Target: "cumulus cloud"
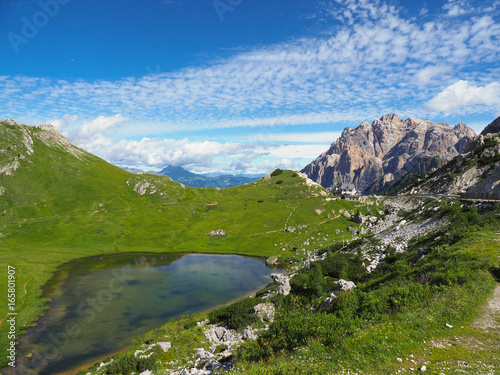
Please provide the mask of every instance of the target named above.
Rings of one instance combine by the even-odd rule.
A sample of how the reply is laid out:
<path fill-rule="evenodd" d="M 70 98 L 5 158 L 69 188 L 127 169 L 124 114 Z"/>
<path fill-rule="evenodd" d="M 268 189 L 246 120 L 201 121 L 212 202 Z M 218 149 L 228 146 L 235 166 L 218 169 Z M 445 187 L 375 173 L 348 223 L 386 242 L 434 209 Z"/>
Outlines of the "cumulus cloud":
<path fill-rule="evenodd" d="M 70 115 L 50 121 L 60 127 L 75 128 L 64 132 L 73 143 L 117 165 L 123 165 L 149 168 L 154 167 L 161 168 L 168 165 L 188 167 L 203 171 L 216 171 L 226 173 L 265 173 L 270 169 L 280 168 L 299 169 L 306 164 L 305 160 L 313 159 L 326 150 L 329 143 L 338 138 L 339 132 L 297 133 L 270 133 L 271 137 L 255 142 L 254 138 L 249 141 L 238 142 L 192 141 L 187 138 L 180 139 L 166 138 L 152 138 L 144 137 L 139 140 L 114 139 L 112 135 L 115 128 L 127 122 L 127 118 L 118 114 L 113 116 L 101 116 L 76 127 L 77 117 Z M 302 144 L 282 144 L 278 142 L 298 142 Z"/>
<path fill-rule="evenodd" d="M 450 112 L 462 107 L 479 105 L 496 106 L 500 105 L 500 82 L 493 82 L 484 86 L 476 86 L 467 81 L 461 80 L 444 89 L 427 103 L 427 109 L 432 112 Z"/>
<path fill-rule="evenodd" d="M 113 143 L 113 137 L 106 135 L 106 131 L 115 127 L 129 120 L 120 114 L 117 114 L 113 116 L 100 116 L 89 122 L 84 122 L 80 126 L 64 132 L 72 142 L 90 152 L 99 153 L 102 147 L 107 147 Z M 65 116 L 62 121 L 55 120 L 54 123 L 61 125 L 61 122 L 65 123 L 68 127 L 75 124 L 76 117 L 72 116 Z"/>
<path fill-rule="evenodd" d="M 66 128 L 73 123 L 78 120 L 78 116 L 76 115 L 65 114 L 62 119 L 55 118 L 51 119 L 47 122 L 53 125 L 61 131 Z"/>

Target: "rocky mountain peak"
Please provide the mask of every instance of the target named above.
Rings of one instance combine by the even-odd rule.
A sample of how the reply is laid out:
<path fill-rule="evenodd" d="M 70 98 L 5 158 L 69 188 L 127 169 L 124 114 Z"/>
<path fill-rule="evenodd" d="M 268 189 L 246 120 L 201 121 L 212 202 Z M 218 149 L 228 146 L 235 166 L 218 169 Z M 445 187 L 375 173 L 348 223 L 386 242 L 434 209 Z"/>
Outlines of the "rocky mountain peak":
<path fill-rule="evenodd" d="M 49 123 L 42 123 L 44 124 L 34 125 L 35 128 L 48 131 L 55 133 L 61 134 L 62 135 L 57 128 L 53 125 Z"/>
<path fill-rule="evenodd" d="M 389 186 L 405 174 L 415 169 L 420 173 L 424 173 L 428 169 L 438 166 L 462 152 L 466 147 L 467 143 L 475 136 L 475 132 L 464 124 L 458 124 L 453 127 L 443 123 L 437 124 L 431 121 L 410 117 L 406 119 L 401 119 L 395 114 L 386 114 L 370 123 L 363 122 L 355 128 L 349 127 L 345 128 L 338 140 L 332 144 L 330 148 L 302 170 L 309 178 L 327 188 L 347 182 L 355 184 L 359 190 L 368 192 L 382 189 Z"/>
<path fill-rule="evenodd" d="M 398 115 L 394 114 L 385 114 L 387 115 L 383 115 L 380 119 L 381 122 L 387 122 L 398 123 L 399 121 Z"/>
<path fill-rule="evenodd" d="M 4 123 L 10 125 L 16 126 L 20 126 L 21 124 L 18 122 L 12 119 L 2 119 L 4 120 L 0 120 L 0 123 Z"/>

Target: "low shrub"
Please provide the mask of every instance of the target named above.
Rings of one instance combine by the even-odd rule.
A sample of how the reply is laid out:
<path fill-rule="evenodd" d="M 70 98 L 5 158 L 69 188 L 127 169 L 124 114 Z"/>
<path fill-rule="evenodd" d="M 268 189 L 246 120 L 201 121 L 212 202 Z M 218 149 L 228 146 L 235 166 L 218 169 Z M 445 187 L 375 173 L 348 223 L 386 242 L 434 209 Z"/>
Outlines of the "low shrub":
<path fill-rule="evenodd" d="M 211 324 L 224 323 L 229 328 L 237 330 L 241 329 L 257 321 L 257 317 L 253 310 L 254 306 L 263 301 L 259 298 L 247 298 L 232 304 L 218 309 L 209 313 L 208 318 Z"/>
<path fill-rule="evenodd" d="M 147 370 L 151 370 L 156 363 L 156 359 L 152 356 L 145 358 L 138 358 L 130 354 L 121 357 L 116 360 L 105 367 L 106 369 L 106 374 L 128 374 L 137 371 L 142 372 Z"/>
<path fill-rule="evenodd" d="M 282 170 L 278 168 L 279 169 L 274 170 L 271 174 L 271 177 L 275 177 L 283 173 L 283 170 Z"/>

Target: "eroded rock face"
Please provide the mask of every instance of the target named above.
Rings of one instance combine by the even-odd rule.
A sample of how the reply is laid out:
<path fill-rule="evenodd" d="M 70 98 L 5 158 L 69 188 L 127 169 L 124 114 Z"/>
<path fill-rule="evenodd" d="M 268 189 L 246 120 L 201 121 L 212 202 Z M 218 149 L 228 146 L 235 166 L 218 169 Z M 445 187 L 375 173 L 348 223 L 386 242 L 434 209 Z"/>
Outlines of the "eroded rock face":
<path fill-rule="evenodd" d="M 302 170 L 309 178 L 323 186 L 328 188 L 344 182 L 354 183 L 360 191 L 370 192 L 369 187 L 377 181 L 376 191 L 390 186 L 402 176 L 416 168 L 421 172 L 427 172 L 427 166 L 436 166 L 437 162 L 418 163 L 423 157 L 445 161 L 450 159 L 465 151 L 469 142 L 474 138 L 476 132 L 461 122 L 453 127 L 443 123 L 436 124 L 431 121 L 412 118 L 400 120 L 397 115 L 389 114 L 371 123 L 363 122 L 356 128 L 347 127 L 342 133 L 341 137 L 324 153 Z"/>
<path fill-rule="evenodd" d="M 493 170 L 491 174 L 486 178 L 480 182 L 469 191 L 469 195 L 476 198 L 483 199 L 500 199 L 500 165 L 497 165 Z"/>

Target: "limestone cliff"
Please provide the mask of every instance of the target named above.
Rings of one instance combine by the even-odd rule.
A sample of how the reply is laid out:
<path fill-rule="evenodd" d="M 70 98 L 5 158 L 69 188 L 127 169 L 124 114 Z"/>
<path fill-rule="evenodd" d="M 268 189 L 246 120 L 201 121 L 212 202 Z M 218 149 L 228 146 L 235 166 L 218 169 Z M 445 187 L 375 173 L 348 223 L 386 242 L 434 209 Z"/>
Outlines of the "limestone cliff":
<path fill-rule="evenodd" d="M 343 182 L 351 182 L 357 185 L 358 190 L 368 193 L 379 191 L 390 186 L 396 181 L 408 173 L 416 170 L 420 173 L 425 173 L 431 168 L 436 168 L 466 150 L 470 141 L 476 135 L 473 130 L 461 122 L 453 127 L 443 123 L 437 124 L 431 121 L 414 118 L 400 120 L 396 114 L 389 114 L 371 123 L 363 122 L 355 128 L 347 127 L 336 142 L 332 143 L 330 148 L 302 170 L 309 178 L 325 187 L 331 187 Z"/>

